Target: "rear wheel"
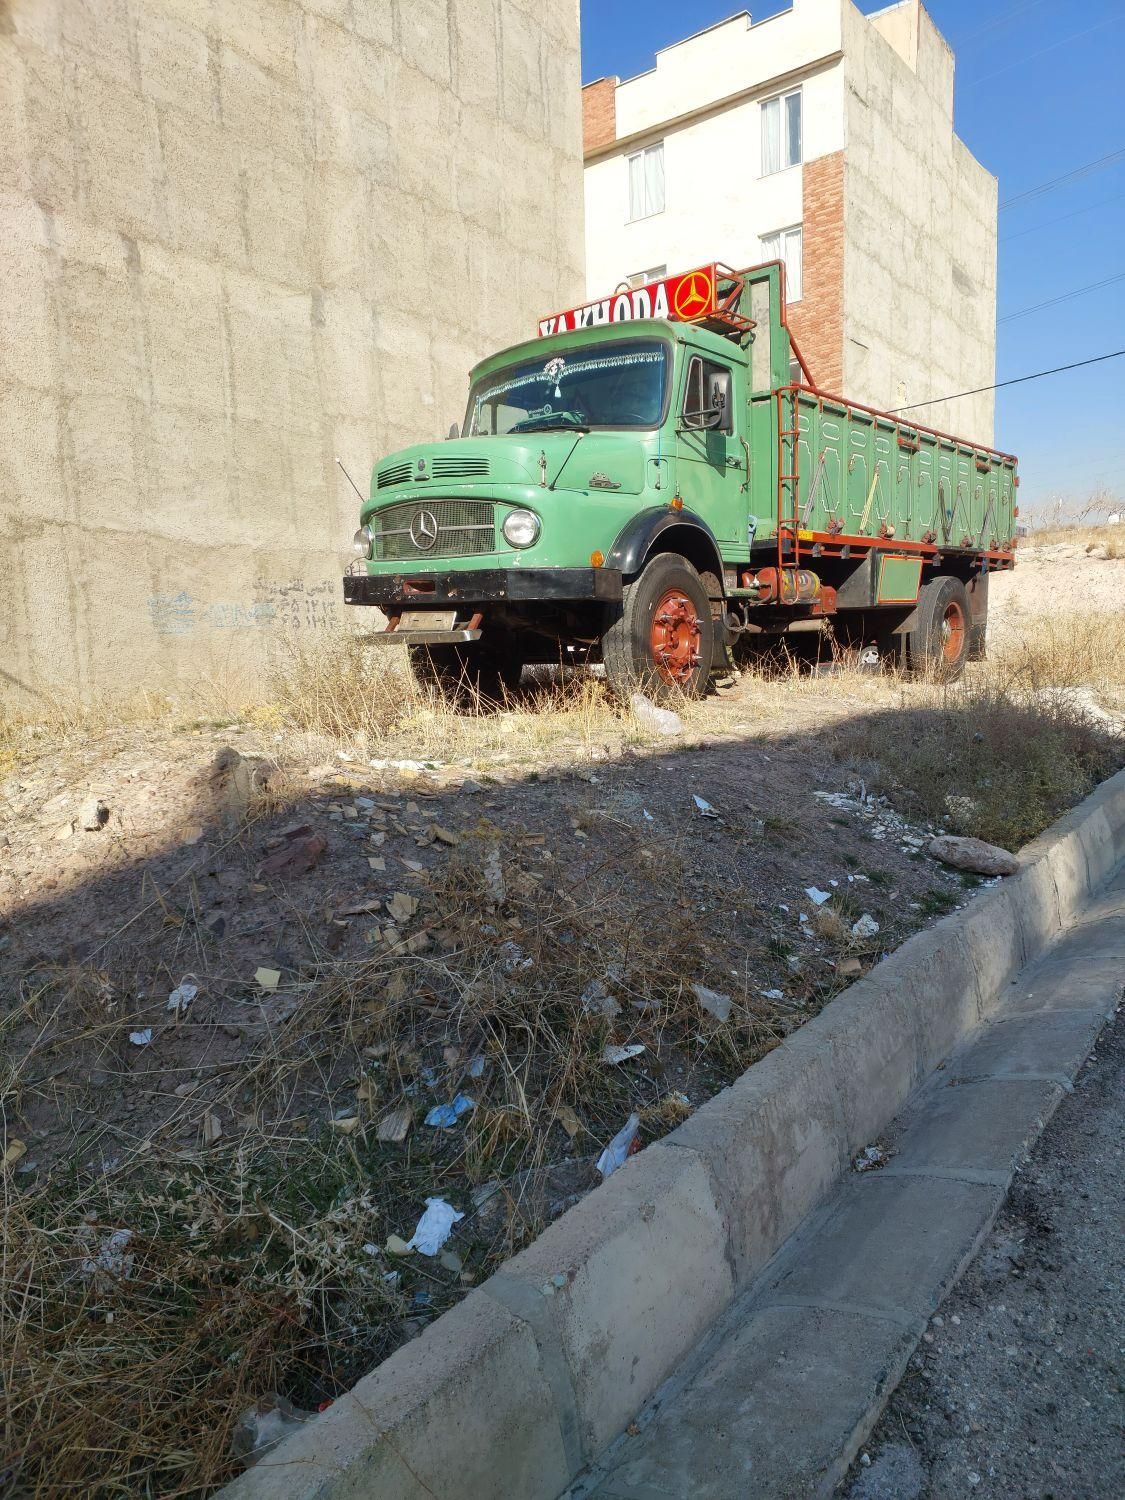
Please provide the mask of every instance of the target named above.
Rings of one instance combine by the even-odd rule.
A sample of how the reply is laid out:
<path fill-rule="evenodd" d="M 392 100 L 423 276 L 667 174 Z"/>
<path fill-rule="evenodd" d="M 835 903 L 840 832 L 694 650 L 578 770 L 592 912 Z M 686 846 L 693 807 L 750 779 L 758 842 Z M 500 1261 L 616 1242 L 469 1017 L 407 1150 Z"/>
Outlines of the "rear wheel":
<path fill-rule="evenodd" d="M 420 685 L 436 687 L 445 696 L 462 702 L 477 697 L 493 702 L 502 702 L 506 695 L 515 691 L 519 684 L 523 667 L 523 660 L 510 643 L 481 641 L 461 645 L 408 647 L 410 664 Z"/>
<path fill-rule="evenodd" d="M 918 622 L 907 638 L 907 657 L 910 671 L 917 675 L 932 674 L 945 681 L 955 681 L 960 677 L 969 654 L 971 631 L 969 599 L 964 584 L 953 576 L 939 576 L 923 586 L 917 604 Z"/>
<path fill-rule="evenodd" d="M 714 654 L 714 625 L 707 588 L 696 569 L 678 554 L 667 553 L 653 558 L 633 582 L 625 587 L 620 611 L 602 636 L 602 651 L 607 677 L 616 692 L 624 698 L 639 688 L 660 702 L 680 692 L 691 698 L 701 696 L 706 689 Z"/>

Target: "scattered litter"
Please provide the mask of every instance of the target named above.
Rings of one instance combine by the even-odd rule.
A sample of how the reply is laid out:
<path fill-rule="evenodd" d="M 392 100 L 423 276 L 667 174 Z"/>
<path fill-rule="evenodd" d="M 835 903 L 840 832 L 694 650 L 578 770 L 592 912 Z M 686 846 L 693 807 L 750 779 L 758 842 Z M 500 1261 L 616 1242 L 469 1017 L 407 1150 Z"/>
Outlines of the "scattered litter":
<path fill-rule="evenodd" d="M 621 1006 L 614 997 L 610 995 L 602 980 L 596 979 L 588 984 L 581 997 L 581 1003 L 584 1011 L 589 1014 L 594 1013 L 599 1014 L 610 1020 L 620 1013 Z"/>
<path fill-rule="evenodd" d="M 215 1113 L 208 1111 L 203 1115 L 202 1130 L 203 1145 L 213 1144 L 220 1139 L 223 1133 L 220 1119 Z"/>
<path fill-rule="evenodd" d="M 198 993 L 198 986 L 184 980 L 170 994 L 167 1001 L 166 1009 L 170 1012 L 183 1015 Z"/>
<path fill-rule="evenodd" d="M 856 938 L 867 938 L 875 936 L 880 930 L 879 924 L 869 913 L 864 913 L 851 927 L 852 936 Z"/>
<path fill-rule="evenodd" d="M 803 912 L 799 914 L 799 924 L 807 924 L 809 921 L 808 915 Z"/>
<path fill-rule="evenodd" d="M 683 723 L 678 714 L 670 710 L 659 708 L 642 692 L 634 692 L 630 700 L 630 706 L 637 721 L 644 728 L 663 735 L 672 736 L 680 734 L 683 729 Z"/>
<path fill-rule="evenodd" d="M 778 1001 L 784 1000 L 785 996 L 783 991 L 776 988 L 761 991 L 762 995 L 766 998 L 771 1000 Z"/>
<path fill-rule="evenodd" d="M 623 1165 L 631 1151 L 636 1140 L 639 1128 L 639 1116 L 633 1112 L 629 1117 L 624 1127 L 612 1139 L 599 1157 L 596 1166 L 599 1173 L 605 1179 Z"/>
<path fill-rule="evenodd" d="M 567 1105 L 560 1105 L 557 1111 L 557 1119 L 572 1140 L 581 1130 L 581 1123 L 574 1109 Z"/>
<path fill-rule="evenodd" d="M 153 1035 L 152 1027 L 141 1030 L 135 1031 L 129 1033 L 129 1040 L 131 1044 L 140 1047 L 145 1046 L 151 1043 Z"/>
<path fill-rule="evenodd" d="M 9 1140 L 0 1163 L 0 1167 L 9 1168 L 13 1166 L 25 1156 L 27 1151 L 27 1145 L 21 1140 L 12 1136 Z"/>
<path fill-rule="evenodd" d="M 531 969 L 534 965 L 534 960 L 525 954 L 521 947 L 513 941 L 509 940 L 500 945 L 499 952 L 502 958 L 502 965 L 505 973 L 510 974 L 523 970 Z"/>
<path fill-rule="evenodd" d="M 313 869 L 327 849 L 327 840 L 320 833 L 313 833 L 290 839 L 260 864 L 256 874 L 259 880 L 300 875 L 307 873 Z"/>
<path fill-rule="evenodd" d="M 125 1280 L 131 1276 L 136 1256 L 127 1251 L 133 1237 L 133 1230 L 124 1228 L 112 1231 L 104 1240 L 95 1255 L 84 1259 L 81 1265 L 82 1276 L 100 1281 L 104 1279 Z"/>
<path fill-rule="evenodd" d="M 502 906 L 507 896 L 507 888 L 504 884 L 504 873 L 499 866 L 499 849 L 490 849 L 484 859 L 484 885 L 494 906 Z"/>
<path fill-rule="evenodd" d="M 652 814 L 646 809 L 642 807 L 642 813 L 645 820 L 649 822 L 654 822 L 655 820 Z"/>
<path fill-rule="evenodd" d="M 714 991 L 698 983 L 693 983 L 691 987 L 701 1007 L 720 1022 L 725 1022 L 729 1019 L 732 1003 L 729 996 Z"/>
<path fill-rule="evenodd" d="M 349 1135 L 355 1131 L 359 1125 L 359 1121 L 358 1117 L 353 1115 L 333 1119 L 330 1123 L 332 1129 L 342 1134 Z"/>
<path fill-rule="evenodd" d="M 837 961 L 835 970 L 843 977 L 852 977 L 862 973 L 862 962 L 856 958 L 844 958 Z"/>
<path fill-rule="evenodd" d="M 382 898 L 372 898 L 367 900 L 354 903 L 341 909 L 338 914 L 341 917 L 347 917 L 363 915 L 376 915 L 383 905 Z"/>
<path fill-rule="evenodd" d="M 805 893 L 816 906 L 820 906 L 831 899 L 831 892 L 821 890 L 814 886 L 811 886 L 805 889 Z"/>
<path fill-rule="evenodd" d="M 464 1214 L 456 1210 L 442 1198 L 426 1198 L 427 1205 L 408 1247 L 428 1256 L 437 1255 L 448 1239 L 455 1223 L 463 1218 Z"/>
<path fill-rule="evenodd" d="M 454 1252 L 450 1251 L 444 1251 L 440 1257 L 440 1263 L 443 1268 L 456 1274 L 460 1273 L 463 1267 L 463 1263 L 461 1257 Z"/>
<path fill-rule="evenodd" d="M 603 1050 L 602 1059 L 606 1064 L 617 1065 L 643 1053 L 646 1049 L 644 1044 L 607 1044 Z"/>
<path fill-rule="evenodd" d="M 284 1438 L 317 1414 L 302 1410 L 275 1393 L 271 1393 L 242 1413 L 235 1426 L 231 1441 L 231 1451 L 234 1457 L 243 1459 L 247 1464 L 253 1464 L 280 1444 Z"/>
<path fill-rule="evenodd" d="M 877 1142 L 864 1148 L 853 1160 L 853 1169 L 858 1173 L 868 1172 L 884 1167 L 893 1153 L 880 1143 Z"/>
<path fill-rule="evenodd" d="M 392 1234 L 387 1239 L 385 1249 L 387 1254 L 402 1256 L 412 1253 L 414 1246 L 397 1235 Z"/>
<path fill-rule="evenodd" d="M 403 892 L 396 892 L 394 896 L 386 902 L 386 909 L 394 920 L 398 923 L 407 922 L 416 912 L 419 904 L 418 898 Z"/>
<path fill-rule="evenodd" d="M 434 1106 L 425 1117 L 425 1125 L 443 1128 L 451 1128 L 460 1116 L 475 1108 L 475 1101 L 467 1095 L 458 1094 L 451 1103 Z"/>
<path fill-rule="evenodd" d="M 698 811 L 702 816 L 707 818 L 718 819 L 720 815 L 708 801 L 693 793 L 693 801 Z"/>
<path fill-rule="evenodd" d="M 411 1127 L 413 1117 L 412 1112 L 407 1106 L 390 1110 L 379 1122 L 376 1130 L 377 1138 L 382 1142 L 400 1143 L 404 1140 Z"/>
<path fill-rule="evenodd" d="M 476 1078 L 480 1078 L 484 1074 L 487 1064 L 486 1058 L 482 1055 L 477 1055 L 469 1063 L 466 1071 L 469 1077 Z"/>
<path fill-rule="evenodd" d="M 412 759 L 397 759 L 369 759 L 368 766 L 377 769 L 391 769 L 409 772 L 416 774 L 438 769 L 438 762 L 424 762 Z"/>
<path fill-rule="evenodd" d="M 255 982 L 263 989 L 271 991 L 276 990 L 280 982 L 281 971 L 265 967 L 259 967 L 255 972 Z"/>
<path fill-rule="evenodd" d="M 384 872 L 386 868 L 386 863 L 385 858 L 377 856 L 368 856 L 368 860 L 369 868 L 376 872 Z"/>

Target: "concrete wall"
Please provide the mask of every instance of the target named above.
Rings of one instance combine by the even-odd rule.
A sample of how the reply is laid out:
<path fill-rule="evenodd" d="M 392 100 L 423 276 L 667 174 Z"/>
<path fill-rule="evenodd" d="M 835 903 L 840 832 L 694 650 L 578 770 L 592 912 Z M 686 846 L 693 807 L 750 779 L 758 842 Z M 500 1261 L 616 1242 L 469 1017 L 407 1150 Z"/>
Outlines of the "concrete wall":
<path fill-rule="evenodd" d="M 804 161 L 839 151 L 844 145 L 844 79 L 839 59 L 840 0 L 798 0 L 792 9 L 753 26 L 744 13 L 658 53 L 654 70 L 618 84 L 615 93 L 616 143 L 586 162 L 585 185 L 587 294 L 603 295 L 625 277 L 663 263 L 672 271 L 718 259 L 739 267 L 762 260 L 760 236 L 803 222 L 803 166 L 761 176 L 761 101 L 778 91 L 778 78 L 785 75 L 787 87 L 802 86 Z M 665 212 L 629 224 L 627 155 L 633 149 L 660 140 L 664 142 L 666 205 Z M 602 127 L 609 112 L 603 98 L 598 102 L 597 124 Z M 604 93 L 605 81 L 592 86 Z"/>
<path fill-rule="evenodd" d="M 340 568 L 359 507 L 333 464 L 338 453 L 363 487 L 374 458 L 406 441 L 437 437 L 463 412 L 466 370 L 479 356 L 534 331 L 538 314 L 581 296 L 583 262 L 577 2 L 567 0 L 0 0 L 0 693 L 178 686 L 205 672 L 246 670 L 289 625 L 307 635 L 340 619 Z"/>
<path fill-rule="evenodd" d="M 917 0 L 907 0 L 869 19 L 844 0 L 844 44 L 847 81 L 843 378 L 845 393 L 876 406 L 892 408 L 990 384 L 995 377 L 997 183 L 952 132 L 954 56 Z M 938 401 L 911 414 L 917 421 L 986 443 L 993 442 L 994 396 L 989 392 L 953 402 Z"/>

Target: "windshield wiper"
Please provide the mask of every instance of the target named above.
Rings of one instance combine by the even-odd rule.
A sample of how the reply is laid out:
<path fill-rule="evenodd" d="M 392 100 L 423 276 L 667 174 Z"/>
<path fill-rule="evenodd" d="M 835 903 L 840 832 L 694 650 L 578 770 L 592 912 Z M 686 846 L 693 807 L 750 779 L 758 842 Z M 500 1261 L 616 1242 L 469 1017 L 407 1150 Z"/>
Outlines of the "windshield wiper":
<path fill-rule="evenodd" d="M 570 419 L 563 412 L 553 416 L 516 423 L 509 429 L 509 433 L 525 433 L 550 430 L 559 428 L 579 432 L 588 433 L 591 429 L 589 424 Z"/>

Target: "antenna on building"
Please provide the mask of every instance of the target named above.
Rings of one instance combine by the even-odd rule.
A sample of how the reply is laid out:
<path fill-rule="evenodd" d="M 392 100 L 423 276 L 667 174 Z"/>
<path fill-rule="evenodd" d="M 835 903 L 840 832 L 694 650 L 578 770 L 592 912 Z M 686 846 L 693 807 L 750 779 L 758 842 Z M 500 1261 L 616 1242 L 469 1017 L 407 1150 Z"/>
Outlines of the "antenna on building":
<path fill-rule="evenodd" d="M 337 456 L 335 460 L 344 475 L 348 480 L 356 494 L 362 504 L 365 503 L 365 498 L 343 464 L 341 459 Z"/>

